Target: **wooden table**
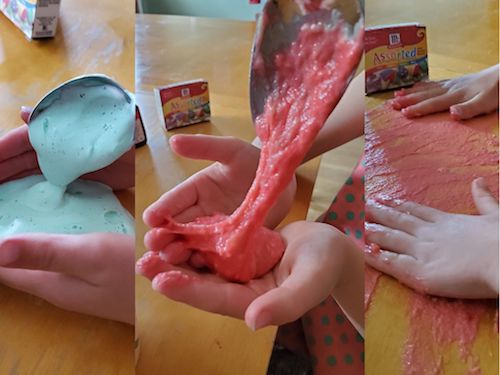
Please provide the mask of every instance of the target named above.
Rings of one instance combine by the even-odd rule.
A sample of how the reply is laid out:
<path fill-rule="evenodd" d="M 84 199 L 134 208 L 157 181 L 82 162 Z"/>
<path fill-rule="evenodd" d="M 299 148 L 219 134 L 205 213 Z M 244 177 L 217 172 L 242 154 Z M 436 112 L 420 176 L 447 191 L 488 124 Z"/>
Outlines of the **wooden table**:
<path fill-rule="evenodd" d="M 455 77 L 480 70 L 498 63 L 498 2 L 493 0 L 468 1 L 464 0 L 443 1 L 421 0 L 415 8 L 413 1 L 370 0 L 366 2 L 366 25 L 371 26 L 394 23 L 409 22 L 420 22 L 427 26 L 430 79 L 437 80 Z M 401 362 L 402 351 L 407 336 L 408 322 L 406 313 L 407 289 L 389 277 L 383 275 L 373 296 L 378 301 L 369 310 L 366 316 L 366 374 L 399 375 L 403 373 Z M 493 334 L 492 321 L 483 321 L 473 348 L 473 353 L 481 358 L 481 368 L 483 375 L 498 374 L 498 335 Z M 445 361 L 454 361 L 456 365 L 452 374 L 461 374 L 466 372 L 461 361 L 457 361 L 457 348 L 443 348 Z M 372 95 L 366 99 L 367 109 L 371 109 L 392 97 L 392 92 Z M 487 357 L 492 352 L 493 357 Z"/>
<path fill-rule="evenodd" d="M 91 0 L 83 2 L 76 0 L 63 0 L 61 7 L 61 15 L 56 38 L 50 40 L 30 41 L 4 15 L 0 13 L 0 134 L 19 125 L 21 121 L 18 114 L 21 105 L 33 105 L 49 90 L 60 83 L 77 75 L 99 72 L 114 77 L 129 90 L 134 91 L 134 4 L 132 0 L 117 2 L 113 0 Z M 134 369 L 133 352 L 133 326 L 61 310 L 37 298 L 0 285 L 0 374 L 132 374 Z M 134 190 L 121 192 L 119 198 L 132 214 L 134 207 Z"/>
<path fill-rule="evenodd" d="M 146 228 L 140 217 L 144 209 L 162 194 L 208 164 L 174 156 L 168 145 L 168 139 L 172 134 L 187 133 L 198 133 L 218 135 L 233 135 L 249 141 L 255 137 L 250 114 L 248 92 L 248 73 L 251 45 L 254 32 L 254 22 L 248 22 L 154 15 L 138 15 L 136 23 L 136 91 L 149 139 L 149 145 L 138 150 L 136 156 L 137 202 L 137 257 L 141 256 L 145 250 L 142 240 Z M 178 374 L 258 375 L 266 372 L 275 334 L 275 328 L 268 328 L 255 333 L 251 332 L 242 321 L 204 312 L 169 300 L 153 291 L 149 281 L 142 277 L 137 277 L 136 288 L 136 327 L 141 347 L 141 351 L 137 369 L 137 374 L 165 374 L 174 372 Z M 152 89 L 157 86 L 196 78 L 208 79 L 213 117 L 211 122 L 166 132 L 154 107 Z M 299 187 L 293 208 L 286 221 L 305 219 L 319 162 L 314 160 L 299 168 Z"/>

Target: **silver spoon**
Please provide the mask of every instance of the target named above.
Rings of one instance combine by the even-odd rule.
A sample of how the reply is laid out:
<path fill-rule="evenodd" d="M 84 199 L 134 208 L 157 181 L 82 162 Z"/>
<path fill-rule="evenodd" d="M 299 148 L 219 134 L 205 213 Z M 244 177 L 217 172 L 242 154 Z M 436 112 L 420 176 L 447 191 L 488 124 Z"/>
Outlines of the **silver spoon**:
<path fill-rule="evenodd" d="M 269 94 L 273 91 L 276 71 L 273 61 L 274 54 L 288 47 L 295 41 L 302 26 L 307 23 L 315 23 L 320 22 L 327 26 L 333 27 L 343 20 L 346 27 L 345 32 L 348 38 L 355 39 L 362 30 L 364 22 L 361 3 L 357 0 L 341 0 L 323 1 L 324 8 L 313 11 L 307 11 L 299 4 L 305 4 L 306 0 L 268 0 L 263 9 L 262 14 L 258 21 L 253 45 L 250 72 L 250 99 L 251 111 L 253 120 L 262 113 L 265 101 Z M 353 67 L 351 78 L 353 77 L 357 67 Z M 264 63 L 264 69 L 261 68 Z M 261 65 L 257 68 L 257 64 Z"/>
<path fill-rule="evenodd" d="M 90 74 L 76 77 L 61 84 L 46 94 L 34 107 L 28 119 L 28 123 L 34 119 L 53 103 L 53 102 L 59 98 L 63 90 L 75 85 L 86 85 L 90 87 L 104 84 L 113 86 L 119 89 L 124 96 L 128 103 L 131 103 L 133 100 L 130 94 L 120 85 L 108 76 L 101 74 Z"/>

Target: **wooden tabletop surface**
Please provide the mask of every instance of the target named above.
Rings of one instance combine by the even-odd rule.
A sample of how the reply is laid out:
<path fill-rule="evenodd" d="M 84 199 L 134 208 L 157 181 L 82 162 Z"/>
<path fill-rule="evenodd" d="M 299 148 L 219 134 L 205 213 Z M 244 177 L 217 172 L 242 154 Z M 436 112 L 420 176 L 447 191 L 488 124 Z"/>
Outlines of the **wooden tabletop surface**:
<path fill-rule="evenodd" d="M 145 251 L 142 241 L 146 228 L 140 217 L 144 209 L 162 194 L 208 164 L 204 162 L 188 160 L 175 156 L 168 147 L 168 139 L 172 134 L 187 133 L 196 133 L 237 136 L 250 142 L 255 136 L 250 114 L 248 92 L 248 73 L 251 45 L 255 27 L 253 22 L 154 15 L 138 15 L 136 23 L 136 91 L 149 139 L 148 146 L 138 150 L 136 155 L 137 203 L 137 257 Z M 160 374 L 174 371 L 179 374 L 229 374 L 254 375 L 265 374 L 270 356 L 276 328 L 270 328 L 254 333 L 248 329 L 242 321 L 200 311 L 172 301 L 152 291 L 150 282 L 142 277 L 137 277 L 136 296 L 137 331 L 141 348 L 137 369 L 139 374 Z M 212 112 L 212 121 L 166 132 L 154 107 L 152 88 L 168 84 L 198 78 L 208 79 Z M 299 168 L 299 187 L 293 208 L 286 220 L 291 221 L 305 218 L 320 160 L 314 160 Z"/>
<path fill-rule="evenodd" d="M 421 0 L 416 7 L 410 0 L 396 2 L 389 0 L 371 0 L 366 2 L 366 26 L 371 26 L 407 22 L 420 22 L 427 26 L 430 80 L 438 80 L 451 78 L 478 71 L 498 63 L 498 2 L 494 0 L 481 0 L 472 2 L 464 0 L 443 1 Z M 386 276 L 381 278 L 373 297 L 377 302 L 369 310 L 366 316 L 366 354 L 367 374 L 403 375 L 401 352 L 406 343 L 407 332 L 409 323 L 406 312 L 407 289 L 393 279 Z M 482 321 L 473 349 L 473 354 L 479 356 L 482 374 L 498 374 L 498 335 L 493 333 L 494 315 Z M 441 348 L 445 361 L 454 369 L 452 375 L 466 373 L 466 369 L 462 361 L 457 359 L 457 350 L 453 347 Z M 371 109 L 393 96 L 392 92 L 367 96 L 367 109 Z M 450 361 L 455 362 L 454 366 L 450 365 Z"/>
<path fill-rule="evenodd" d="M 132 0 L 121 2 L 110 0 L 91 0 L 83 2 L 76 0 L 63 0 L 61 7 L 60 19 L 56 37 L 49 40 L 31 41 L 4 16 L 0 13 L 0 135 L 20 124 L 19 111 L 21 105 L 33 105 L 49 90 L 72 77 L 88 73 L 103 73 L 113 77 L 129 90 L 134 90 L 134 4 Z M 132 374 L 134 369 L 133 352 L 133 326 L 61 310 L 37 298 L 0 285 L 0 374 Z M 119 198 L 132 214 L 134 207 L 134 190 L 119 193 Z"/>

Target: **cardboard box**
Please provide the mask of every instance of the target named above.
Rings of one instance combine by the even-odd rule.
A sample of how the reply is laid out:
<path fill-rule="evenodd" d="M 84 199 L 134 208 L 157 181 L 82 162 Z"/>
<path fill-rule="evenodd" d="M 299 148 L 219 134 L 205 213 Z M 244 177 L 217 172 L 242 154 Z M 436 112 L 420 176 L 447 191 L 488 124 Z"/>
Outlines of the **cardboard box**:
<path fill-rule="evenodd" d="M 58 18 L 59 16 L 60 0 L 0 0 L 0 10 L 19 28 L 24 32 L 27 37 L 32 39 L 53 37 L 56 32 Z"/>
<path fill-rule="evenodd" d="M 161 117 L 167 130 L 173 129 L 209 120 L 211 115 L 209 97 L 208 84 L 207 80 L 199 79 L 160 87 L 155 89 L 155 101 Z"/>
<path fill-rule="evenodd" d="M 139 107 L 136 104 L 135 123 L 134 141 L 136 148 L 143 146 L 147 143 L 147 138 L 145 129 Z"/>
<path fill-rule="evenodd" d="M 389 25 L 366 28 L 364 41 L 365 47 L 365 86 L 367 94 L 379 91 L 397 88 L 411 85 L 418 81 L 428 79 L 428 64 L 426 30 L 425 26 L 417 23 Z"/>

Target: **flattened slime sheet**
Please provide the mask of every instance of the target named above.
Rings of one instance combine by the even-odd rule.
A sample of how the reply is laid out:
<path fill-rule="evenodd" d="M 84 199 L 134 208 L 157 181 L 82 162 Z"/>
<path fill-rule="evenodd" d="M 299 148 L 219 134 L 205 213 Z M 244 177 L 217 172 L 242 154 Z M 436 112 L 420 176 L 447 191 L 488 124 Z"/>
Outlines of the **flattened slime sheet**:
<path fill-rule="evenodd" d="M 448 112 L 416 119 L 408 119 L 386 103 L 368 113 L 365 129 L 366 137 L 366 189 L 367 199 L 379 197 L 410 200 L 449 212 L 476 214 L 470 189 L 472 180 L 481 176 L 485 178 L 488 187 L 498 199 L 498 113 L 463 122 L 451 120 Z M 425 375 L 443 374 L 446 366 L 441 350 L 453 344 L 458 346 L 460 357 L 469 374 L 481 374 L 481 361 L 472 351 L 480 322 L 485 320 L 491 323 L 491 335 L 495 335 L 496 348 L 491 348 L 491 352 L 481 353 L 481 360 L 493 360 L 493 352 L 498 352 L 498 332 L 495 320 L 498 313 L 497 301 L 467 301 L 428 297 L 412 291 L 407 308 L 409 331 L 401 362 L 406 374 Z M 366 275 L 365 307 L 369 311 L 372 299 L 376 298 L 377 282 L 380 274 L 369 268 Z"/>
<path fill-rule="evenodd" d="M 112 232 L 134 234 L 134 223 L 132 217 L 122 206 L 109 187 L 100 183 L 75 179 L 84 173 L 97 170 L 111 163 L 132 147 L 133 142 L 135 105 L 132 100 L 111 84 L 89 84 L 84 82 L 64 89 L 29 125 L 29 137 L 37 156 L 43 175 L 31 176 L 0 185 L 0 238 L 20 233 L 38 232 L 68 234 L 78 234 L 96 232 Z"/>
<path fill-rule="evenodd" d="M 263 112 L 256 120 L 256 131 L 262 143 L 261 157 L 254 181 L 241 206 L 231 216 L 221 215 L 201 218 L 188 224 L 179 224 L 170 218 L 165 226 L 170 232 L 180 236 L 186 248 L 199 251 L 207 265 L 218 274 L 229 280 L 245 282 L 263 275 L 273 268 L 282 256 L 285 245 L 279 234 L 262 226 L 267 213 L 291 180 L 295 171 L 305 156 L 318 132 L 344 92 L 352 71 L 358 64 L 362 51 L 362 31 L 357 36 L 357 40 L 349 40 L 345 38 L 343 26 L 340 22 L 335 28 L 326 28 L 320 25 L 306 25 L 300 30 L 297 40 L 291 46 L 274 57 L 274 62 L 278 72 L 274 89 L 266 101 Z M 138 267 L 144 271 L 156 261 L 150 254 L 138 263 Z"/>

